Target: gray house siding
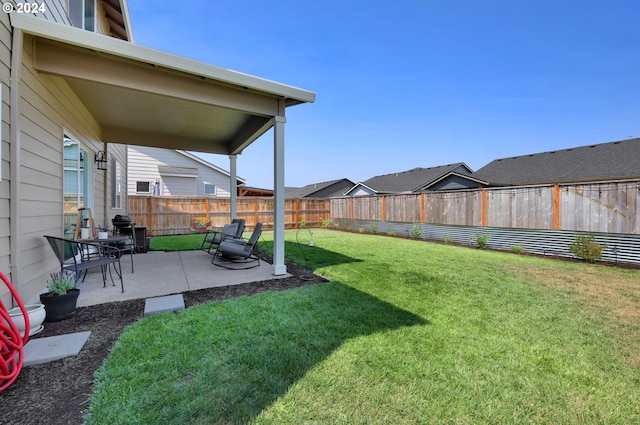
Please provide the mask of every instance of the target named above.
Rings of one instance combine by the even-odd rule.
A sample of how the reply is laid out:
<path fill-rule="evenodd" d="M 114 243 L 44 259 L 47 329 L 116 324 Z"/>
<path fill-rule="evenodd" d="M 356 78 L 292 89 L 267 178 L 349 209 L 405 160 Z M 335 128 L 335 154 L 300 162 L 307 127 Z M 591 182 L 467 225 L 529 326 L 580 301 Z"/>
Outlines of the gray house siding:
<path fill-rule="evenodd" d="M 59 265 L 43 235 L 63 236 L 64 231 L 63 172 L 63 136 L 70 133 L 87 151 L 85 168 L 89 174 L 90 187 L 93 191 L 89 205 L 97 224 L 103 224 L 111 208 L 105 202 L 105 184 L 109 171 L 96 171 L 93 155 L 99 150 L 107 150 L 100 139 L 100 127 L 63 79 L 40 73 L 33 68 L 33 39 L 26 35 L 22 44 L 18 38 L 14 43 L 9 14 L 3 13 L 0 17 L 0 77 L 2 84 L 2 179 L 0 183 L 0 269 L 12 282 L 25 303 L 36 302 L 38 294 L 45 291 L 49 274 L 59 269 Z M 47 1 L 46 19 L 66 24 L 66 1 Z M 9 291 L 0 284 L 0 298 L 6 306 L 13 306 Z M 126 165 L 126 151 L 115 147 L 110 154 Z M 12 53 L 11 49 L 15 44 L 20 50 Z M 12 55 L 14 61 L 21 61 L 12 69 Z"/>
<path fill-rule="evenodd" d="M 175 150 L 140 146 L 129 146 L 128 151 L 129 164 L 128 187 L 129 194 L 149 195 L 153 191 L 145 192 L 137 191 L 137 182 L 148 182 L 151 189 L 157 180 L 160 184 L 160 196 L 207 196 L 230 197 L 230 183 L 228 174 L 214 166 L 207 166 L 205 161 L 200 162 Z M 215 186 L 215 192 L 211 194 L 205 193 L 205 185 Z"/>
<path fill-rule="evenodd" d="M 483 187 L 482 184 L 456 175 L 452 175 L 428 188 L 429 191 L 450 190 L 471 189 Z"/>

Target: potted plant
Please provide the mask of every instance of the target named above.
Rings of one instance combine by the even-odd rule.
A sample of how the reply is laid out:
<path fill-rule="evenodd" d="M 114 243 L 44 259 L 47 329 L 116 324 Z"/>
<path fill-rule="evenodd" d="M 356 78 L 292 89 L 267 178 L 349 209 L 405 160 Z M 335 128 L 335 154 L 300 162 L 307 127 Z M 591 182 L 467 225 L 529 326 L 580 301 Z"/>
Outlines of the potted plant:
<path fill-rule="evenodd" d="M 63 270 L 63 271 L 50 274 L 51 279 L 48 283 L 47 292 L 40 295 L 40 302 L 45 305 L 46 316 L 45 320 L 50 322 L 63 320 L 71 317 L 75 314 L 77 302 L 80 290 L 75 287 L 76 280 L 75 273 L 69 270 Z"/>

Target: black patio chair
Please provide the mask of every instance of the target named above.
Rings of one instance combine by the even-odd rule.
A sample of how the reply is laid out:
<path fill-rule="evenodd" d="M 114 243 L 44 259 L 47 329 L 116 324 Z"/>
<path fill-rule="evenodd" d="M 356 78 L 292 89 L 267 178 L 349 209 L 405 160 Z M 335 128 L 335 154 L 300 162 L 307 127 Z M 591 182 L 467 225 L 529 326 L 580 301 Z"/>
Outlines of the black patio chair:
<path fill-rule="evenodd" d="M 80 275 L 84 272 L 83 282 L 86 277 L 86 273 L 89 269 L 100 267 L 102 273 L 103 285 L 106 288 L 106 277 L 108 272 L 114 287 L 115 283 L 111 274 L 110 266 L 112 263 L 120 279 L 122 292 L 124 292 L 121 263 L 120 262 L 121 253 L 117 248 L 99 243 L 80 241 L 51 236 L 45 236 L 60 263 L 61 271 L 70 270 L 74 272 L 76 277 L 76 284 L 80 278 Z"/>
<path fill-rule="evenodd" d="M 130 256 L 131 265 L 132 273 L 134 273 L 134 268 L 133 255 L 136 251 L 135 232 L 121 232 L 115 229 L 111 230 L 100 228 L 98 228 L 98 232 L 107 232 L 109 237 L 115 236 L 119 236 L 126 237 L 126 239 L 121 240 L 111 243 L 107 243 L 107 245 L 115 246 L 120 252 L 120 254 L 129 254 Z"/>
<path fill-rule="evenodd" d="M 263 223 L 258 221 L 249 239 L 247 240 L 242 239 L 228 238 L 221 241 L 216 250 L 212 259 L 212 264 L 221 267 L 229 269 L 247 269 L 260 266 L 259 257 L 257 250 L 258 241 L 262 231 Z M 249 266 L 244 267 L 228 266 L 229 263 L 250 264 Z"/>
<path fill-rule="evenodd" d="M 211 250 L 215 247 L 217 248 L 222 241 L 227 238 L 242 238 L 245 227 L 245 219 L 233 219 L 231 223 L 224 226 L 219 230 L 211 230 L 206 233 L 200 249 L 205 250 L 210 254 L 212 254 Z"/>

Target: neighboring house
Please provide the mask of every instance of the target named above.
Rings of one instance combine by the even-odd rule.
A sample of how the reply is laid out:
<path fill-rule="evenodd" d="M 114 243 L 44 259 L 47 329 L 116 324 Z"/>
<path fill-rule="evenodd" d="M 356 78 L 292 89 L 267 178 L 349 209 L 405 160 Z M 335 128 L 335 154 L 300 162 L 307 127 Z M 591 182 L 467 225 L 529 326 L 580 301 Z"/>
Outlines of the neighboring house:
<path fill-rule="evenodd" d="M 91 208 L 96 224 L 110 227 L 114 214 L 127 214 L 127 145 L 131 144 L 225 155 L 230 162 L 231 217 L 235 214 L 237 179 L 235 175 L 237 155 L 273 128 L 275 209 L 273 221 L 274 230 L 273 273 L 279 276 L 287 272 L 284 263 L 284 135 L 287 107 L 314 102 L 315 93 L 280 83 L 181 57 L 134 44 L 126 0 L 46 0 L 38 3 L 33 13 L 0 13 L 0 95 L 2 102 L 0 141 L 2 146 L 0 162 L 0 271 L 9 278 L 25 303 L 32 303 L 45 291 L 49 274 L 61 268 L 43 235 L 72 236 L 79 208 Z M 0 284 L 0 298 L 6 306 L 15 305 L 8 290 Z M 4 12 L 16 2 L 1 0 Z"/>
<path fill-rule="evenodd" d="M 186 151 L 129 145 L 128 150 L 128 163 L 127 167 L 128 183 L 127 194 L 134 195 L 189 196 L 203 196 L 230 197 L 230 173 Z M 246 183 L 244 179 L 237 177 L 237 187 L 242 186 Z"/>
<path fill-rule="evenodd" d="M 493 161 L 476 171 L 473 176 L 494 186 L 573 183 L 578 182 L 632 179 L 640 178 L 640 138 L 625 140 L 519 156 L 499 159 Z"/>
<path fill-rule="evenodd" d="M 426 191 L 459 189 L 481 187 L 483 183 L 478 181 L 472 174 L 473 172 L 465 163 L 459 163 L 426 168 L 415 168 L 411 170 L 372 177 L 366 181 L 358 183 L 345 192 L 345 196 L 361 196 L 410 193 L 417 193 Z"/>
<path fill-rule="evenodd" d="M 303 187 L 289 187 L 285 188 L 285 193 L 287 198 L 327 198 L 343 196 L 345 192 L 352 188 L 354 184 L 351 180 L 344 178 L 325 182 L 310 184 Z"/>

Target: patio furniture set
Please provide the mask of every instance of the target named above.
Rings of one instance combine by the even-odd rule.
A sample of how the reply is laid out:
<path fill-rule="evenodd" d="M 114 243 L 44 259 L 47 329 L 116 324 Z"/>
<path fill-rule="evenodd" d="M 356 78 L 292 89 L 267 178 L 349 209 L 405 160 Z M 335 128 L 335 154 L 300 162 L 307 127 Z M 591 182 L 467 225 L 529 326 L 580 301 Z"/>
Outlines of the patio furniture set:
<path fill-rule="evenodd" d="M 106 288 L 107 274 L 115 287 L 115 283 L 111 269 L 112 264 L 115 272 L 120 281 L 121 291 L 125 292 L 120 258 L 127 253 L 131 256 L 131 271 L 134 272 L 133 252 L 141 252 L 136 243 L 136 227 L 132 220 L 122 220 L 122 216 L 117 216 L 112 221 L 115 230 L 109 231 L 100 229 L 96 232 L 92 232 L 88 238 L 77 238 L 71 239 L 52 236 L 45 236 L 60 263 L 61 271 L 69 270 L 75 273 L 76 283 L 80 280 L 82 274 L 83 282 L 89 269 L 101 268 L 103 284 Z M 200 248 L 213 256 L 212 264 L 221 267 L 232 269 L 250 268 L 259 266 L 259 257 L 257 253 L 257 243 L 262 231 L 263 223 L 257 223 L 249 239 L 242 238 L 245 227 L 245 220 L 238 219 L 218 230 L 207 232 Z"/>

